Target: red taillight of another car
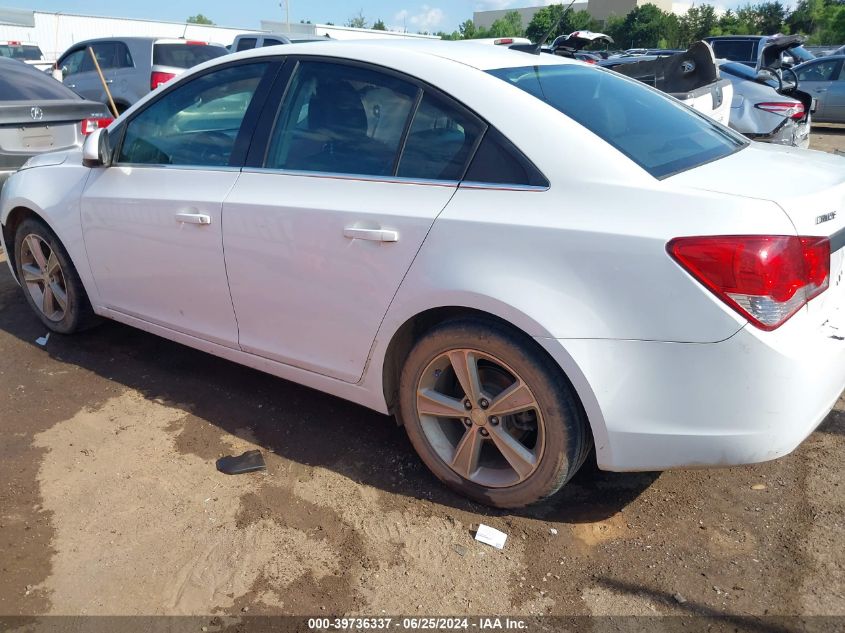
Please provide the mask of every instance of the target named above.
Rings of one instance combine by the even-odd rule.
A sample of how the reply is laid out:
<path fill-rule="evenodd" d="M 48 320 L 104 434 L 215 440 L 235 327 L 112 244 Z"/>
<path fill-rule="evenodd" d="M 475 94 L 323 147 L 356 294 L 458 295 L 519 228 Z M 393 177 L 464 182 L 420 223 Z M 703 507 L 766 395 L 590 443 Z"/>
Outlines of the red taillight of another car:
<path fill-rule="evenodd" d="M 676 238 L 668 243 L 667 251 L 683 268 L 724 302 L 758 328 L 768 331 L 778 328 L 810 301 L 828 288 L 830 276 L 830 240 L 823 237 L 774 236 L 712 236 Z"/>
<path fill-rule="evenodd" d="M 91 118 L 82 120 L 81 125 L 81 132 L 83 136 L 87 136 L 96 130 L 107 127 L 112 123 L 114 119 L 110 117 L 106 117 L 102 118 Z"/>
<path fill-rule="evenodd" d="M 173 79 L 176 75 L 172 73 L 154 71 L 151 75 L 150 84 L 150 89 L 155 90 L 159 86 Z"/>
<path fill-rule="evenodd" d="M 794 102 L 767 102 L 755 104 L 755 107 L 766 111 L 799 121 L 803 119 L 805 115 L 805 110 L 804 105 L 800 102 Z"/>

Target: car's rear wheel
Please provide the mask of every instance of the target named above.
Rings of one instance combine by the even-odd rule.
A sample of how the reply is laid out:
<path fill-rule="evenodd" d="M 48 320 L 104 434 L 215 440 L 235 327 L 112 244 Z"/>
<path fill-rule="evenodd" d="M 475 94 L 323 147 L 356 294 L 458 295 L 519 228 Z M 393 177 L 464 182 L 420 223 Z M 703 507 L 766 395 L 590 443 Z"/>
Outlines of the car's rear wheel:
<path fill-rule="evenodd" d="M 404 366 L 400 382 L 400 412 L 411 442 L 425 463 L 439 479 L 458 492 L 481 502 L 498 507 L 513 508 L 528 505 L 554 494 L 575 474 L 589 452 L 591 439 L 583 413 L 570 385 L 558 367 L 526 338 L 498 324 L 481 320 L 470 319 L 445 323 L 430 331 L 414 346 Z"/>
<path fill-rule="evenodd" d="M 20 223 L 15 235 L 15 260 L 18 277 L 28 304 L 45 325 L 53 332 L 68 334 L 94 325 L 97 321 L 78 275 L 64 247 L 52 231 L 40 221 L 30 218 Z"/>

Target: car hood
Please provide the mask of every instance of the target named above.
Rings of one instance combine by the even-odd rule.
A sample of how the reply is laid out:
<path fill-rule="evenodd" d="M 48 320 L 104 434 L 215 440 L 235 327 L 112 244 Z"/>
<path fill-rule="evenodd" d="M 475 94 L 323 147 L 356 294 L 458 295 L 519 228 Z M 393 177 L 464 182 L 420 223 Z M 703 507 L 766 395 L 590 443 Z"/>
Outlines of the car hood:
<path fill-rule="evenodd" d="M 702 190 L 771 201 L 777 204 L 787 213 L 800 235 L 829 235 L 845 227 L 845 158 L 833 154 L 790 147 L 756 143 L 751 143 L 749 147 L 727 157 L 677 175 L 670 179 L 673 183 Z"/>

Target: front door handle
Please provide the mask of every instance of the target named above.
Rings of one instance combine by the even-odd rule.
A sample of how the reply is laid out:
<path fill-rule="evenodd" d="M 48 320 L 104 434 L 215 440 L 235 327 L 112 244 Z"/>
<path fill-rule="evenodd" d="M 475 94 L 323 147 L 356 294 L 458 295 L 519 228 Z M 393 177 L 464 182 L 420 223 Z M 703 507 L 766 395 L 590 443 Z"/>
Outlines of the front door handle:
<path fill-rule="evenodd" d="M 106 79 L 105 82 L 107 84 L 113 84 L 114 79 Z"/>
<path fill-rule="evenodd" d="M 343 232 L 344 236 L 351 239 L 360 239 L 381 242 L 397 242 L 399 238 L 397 231 L 381 229 L 371 229 L 352 227 L 346 227 Z"/>
<path fill-rule="evenodd" d="M 211 218 L 208 214 L 192 213 L 178 213 L 175 217 L 177 222 L 184 223 L 202 225 L 207 225 L 211 224 Z"/>
<path fill-rule="evenodd" d="M 825 88 L 818 88 L 813 90 L 816 91 L 814 92 L 821 93 L 826 92 L 828 90 Z"/>

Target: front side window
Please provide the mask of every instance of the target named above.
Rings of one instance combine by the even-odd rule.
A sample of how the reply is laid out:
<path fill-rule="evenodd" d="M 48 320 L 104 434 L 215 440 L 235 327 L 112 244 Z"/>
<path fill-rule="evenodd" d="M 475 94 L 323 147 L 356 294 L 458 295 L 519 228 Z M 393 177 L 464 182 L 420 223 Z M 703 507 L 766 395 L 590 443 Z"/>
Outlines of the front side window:
<path fill-rule="evenodd" d="M 835 77 L 834 72 L 838 70 L 840 60 L 832 60 L 828 61 L 822 61 L 809 65 L 798 72 L 798 77 L 800 82 L 815 81 L 832 81 Z"/>
<path fill-rule="evenodd" d="M 248 108 L 267 67 L 265 62 L 230 67 L 203 75 L 166 93 L 128 122 L 117 162 L 136 164 L 198 166 L 227 166 L 236 140 Z"/>
<path fill-rule="evenodd" d="M 412 84 L 379 72 L 354 66 L 320 62 L 301 62 L 294 74 L 270 141 L 265 166 L 274 169 L 374 176 L 389 176 L 393 174 L 405 129 L 418 93 L 418 88 Z"/>
<path fill-rule="evenodd" d="M 663 178 L 729 155 L 747 146 L 749 142 L 739 135 L 659 92 L 635 80 L 624 77 L 612 71 L 575 64 L 563 64 L 501 69 L 489 72 L 493 75 L 547 103 L 608 143 L 656 178 Z"/>
<path fill-rule="evenodd" d="M 284 44 L 285 43 L 277 39 L 265 38 L 262 45 L 264 47 L 275 46 Z"/>
<path fill-rule="evenodd" d="M 87 49 L 83 48 L 70 53 L 60 61 L 60 66 L 64 77 L 65 76 L 74 75 L 82 71 L 82 67 L 83 63 L 89 55 Z"/>

